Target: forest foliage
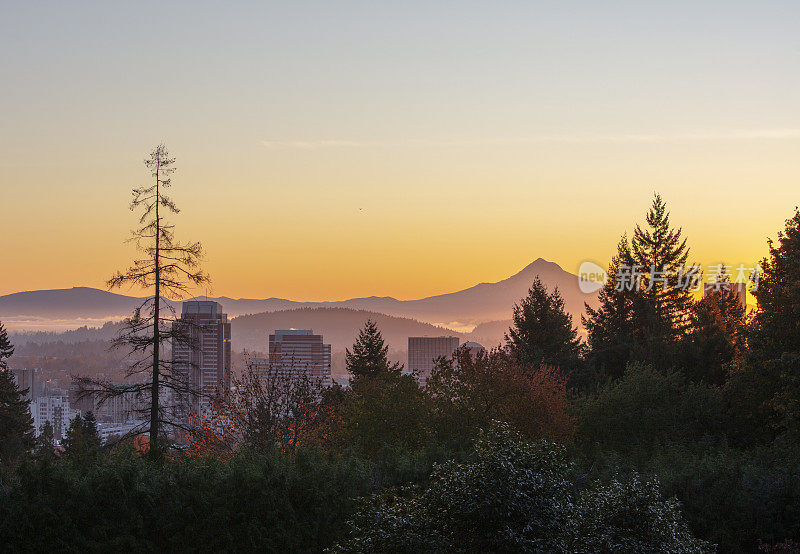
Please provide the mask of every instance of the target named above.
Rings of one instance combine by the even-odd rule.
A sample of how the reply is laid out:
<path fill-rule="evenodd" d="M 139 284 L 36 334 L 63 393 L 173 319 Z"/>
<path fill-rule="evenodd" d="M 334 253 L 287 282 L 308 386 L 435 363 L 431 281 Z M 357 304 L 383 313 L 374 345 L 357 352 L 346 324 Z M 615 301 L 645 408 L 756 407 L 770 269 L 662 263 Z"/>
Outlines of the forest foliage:
<path fill-rule="evenodd" d="M 586 310 L 587 341 L 581 341 L 557 291 L 534 281 L 529 294 L 517 304 L 506 347 L 477 352 L 462 348 L 451 358 L 440 358 L 426 383 L 389 360 L 379 326 L 367 321 L 346 359 L 352 382 L 347 388 L 300 380 L 282 389 L 250 371 L 236 383 L 235 392 L 215 405 L 215 413 L 197 425 L 188 450 L 173 450 L 161 460 L 148 459 L 129 442 L 101 446 L 87 416 L 69 430 L 63 452 L 53 456 L 52 439 L 33 440 L 22 393 L 0 375 L 0 413 L 16 426 L 1 427 L 0 536 L 12 549 L 102 551 L 110 549 L 165 550 L 367 551 L 704 552 L 795 551 L 800 537 L 800 244 L 800 211 L 787 220 L 749 284 L 759 308 L 747 315 L 738 296 L 722 285 L 704 298 L 674 290 L 690 257 L 689 242 L 672 224 L 665 203 L 658 195 L 630 240 L 622 235 L 597 307 Z M 639 287 L 617 289 L 613 278 L 630 265 L 641 267 Z M 13 349 L 8 340 L 0 346 L 0 363 Z M 670 270 L 666 277 L 648 269 L 660 264 Z M 726 278 L 722 267 L 718 276 L 705 276 L 723 284 Z"/>

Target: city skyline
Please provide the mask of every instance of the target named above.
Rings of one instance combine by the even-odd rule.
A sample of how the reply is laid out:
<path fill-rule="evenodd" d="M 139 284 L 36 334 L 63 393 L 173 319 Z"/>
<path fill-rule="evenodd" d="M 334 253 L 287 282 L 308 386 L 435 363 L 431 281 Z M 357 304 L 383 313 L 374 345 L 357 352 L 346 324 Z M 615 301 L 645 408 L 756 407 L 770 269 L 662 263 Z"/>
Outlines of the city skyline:
<path fill-rule="evenodd" d="M 631 2 L 624 11 L 585 3 L 565 8 L 518 4 L 514 8 L 417 4 L 416 9 L 374 5 L 340 10 L 324 4 L 191 9 L 188 3 L 160 7 L 158 20 L 144 26 L 142 9 L 55 5 L 45 14 L 25 4 L 2 6 L 0 24 L 9 52 L 0 67 L 13 86 L 0 91 L 0 100 L 10 107 L 0 139 L 0 189 L 11 210 L 3 210 L 4 224 L 11 230 L 0 293 L 90 285 L 97 288 L 132 256 L 124 242 L 136 220 L 126 209 L 130 189 L 148 181 L 141 158 L 162 139 L 177 158 L 174 197 L 184 211 L 175 218 L 178 237 L 202 241 L 206 251 L 204 267 L 214 279 L 208 295 L 328 300 L 377 295 L 404 299 L 421 298 L 504 278 L 541 256 L 574 273 L 584 259 L 606 265 L 622 232 L 630 233 L 656 190 L 667 200 L 675 225 L 683 227 L 696 262 L 752 265 L 767 253 L 766 238 L 775 236 L 796 203 L 800 129 L 797 21 L 800 7 L 788 1 L 738 5 L 715 3 L 647 6 Z"/>

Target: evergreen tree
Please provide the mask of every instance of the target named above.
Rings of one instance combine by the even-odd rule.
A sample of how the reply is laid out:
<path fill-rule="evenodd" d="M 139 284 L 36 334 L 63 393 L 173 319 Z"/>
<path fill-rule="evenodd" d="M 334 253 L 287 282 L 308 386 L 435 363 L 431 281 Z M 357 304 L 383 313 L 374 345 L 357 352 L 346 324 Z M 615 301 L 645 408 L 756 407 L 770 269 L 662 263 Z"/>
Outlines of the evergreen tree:
<path fill-rule="evenodd" d="M 506 340 L 511 351 L 521 365 L 538 369 L 541 364 L 554 365 L 560 367 L 563 372 L 567 373 L 574 369 L 578 363 L 584 347 L 573 324 L 571 315 L 566 312 L 563 298 L 556 287 L 551 294 L 537 276 L 529 290 L 528 295 L 513 307 L 513 325 L 505 335 Z"/>
<path fill-rule="evenodd" d="M 97 423 L 92 412 L 87 412 L 85 418 L 78 414 L 70 423 L 69 428 L 64 438 L 64 457 L 68 459 L 85 461 L 89 459 L 95 458 L 100 451 L 100 436 L 97 431 Z"/>
<path fill-rule="evenodd" d="M 35 442 L 33 424 L 29 407 L 30 401 L 24 398 L 27 390 L 19 390 L 12 373 L 7 367 L 6 359 L 12 355 L 14 350 L 4 327 L 0 322 L 0 464 L 9 465 L 15 463 L 20 457 L 33 448 Z"/>
<path fill-rule="evenodd" d="M 92 411 L 88 411 L 84 417 L 83 428 L 84 438 L 88 450 L 93 451 L 99 450 L 101 443 L 96 419 Z"/>
<path fill-rule="evenodd" d="M 745 343 L 745 309 L 738 294 L 730 288 L 729 278 L 723 266 L 716 280 L 715 290 L 693 305 L 691 311 L 691 329 L 687 346 L 684 353 L 686 360 L 684 364 L 687 375 L 696 381 L 717 385 L 724 384 L 732 370 L 740 365 L 744 353 Z"/>
<path fill-rule="evenodd" d="M 388 348 L 375 322 L 368 320 L 365 325 L 360 331 L 352 350 L 346 349 L 345 358 L 347 371 L 355 377 L 366 376 L 375 376 L 388 373 L 400 375 L 402 367 L 399 363 L 392 363 L 387 359 Z"/>
<path fill-rule="evenodd" d="M 35 454 L 36 458 L 42 461 L 53 461 L 55 458 L 55 453 L 54 449 L 55 445 L 53 428 L 50 421 L 46 421 L 36 439 Z"/>
<path fill-rule="evenodd" d="M 164 346 L 169 345 L 195 346 L 191 331 L 186 325 L 174 326 L 175 312 L 168 299 L 186 298 L 191 287 L 207 284 L 210 277 L 199 268 L 204 250 L 199 242 L 180 242 L 175 238 L 174 227 L 168 220 L 169 214 L 179 214 L 179 209 L 167 194 L 176 159 L 171 157 L 165 145 L 159 144 L 144 162 L 152 178 L 151 183 L 133 189 L 130 209 L 142 211 L 138 219 L 139 227 L 135 228 L 130 239 L 142 254 L 125 272 L 117 272 L 107 283 L 110 289 L 134 286 L 151 293 L 134 311 L 131 317 L 124 320 L 121 331 L 111 344 L 129 349 L 132 364 L 128 370 L 128 377 L 136 376 L 136 382 L 123 386 L 89 378 L 80 378 L 84 388 L 83 393 L 105 399 L 123 395 L 144 395 L 148 397 L 145 416 L 149 429 L 149 456 L 154 459 L 162 458 L 164 440 L 170 432 L 185 428 L 186 422 L 182 416 L 184 406 L 175 406 L 176 399 L 195 399 L 203 393 L 184 378 L 182 372 L 173 372 L 172 361 Z M 173 405 L 161 405 L 167 399 L 172 399 Z M 139 379 L 143 375 L 148 377 L 144 380 Z"/>
<path fill-rule="evenodd" d="M 692 293 L 685 279 L 689 250 L 680 228 L 672 229 L 666 206 L 660 195 L 656 194 L 651 207 L 646 216 L 644 227 L 636 226 L 631 244 L 633 268 L 641 271 L 639 291 L 634 297 L 634 323 L 642 332 L 642 340 L 638 342 L 637 358 L 660 368 L 673 367 L 677 344 L 684 338 L 689 326 L 689 317 L 692 304 Z"/>
<path fill-rule="evenodd" d="M 398 363 L 391 363 L 387 358 L 388 349 L 376 324 L 369 319 L 355 341 L 352 351 L 346 349 L 346 367 L 352 376 L 350 389 L 346 393 L 340 408 L 342 440 L 362 455 L 374 459 L 384 452 L 399 448 L 413 448 L 421 446 L 426 439 L 424 397 L 415 376 L 402 375 L 402 366 Z"/>
<path fill-rule="evenodd" d="M 599 370 L 601 374 L 617 378 L 622 376 L 629 360 L 637 332 L 633 324 L 633 298 L 635 291 L 626 287 L 620 287 L 615 277 L 622 268 L 630 268 L 633 264 L 629 242 L 625 234 L 618 243 L 617 252 L 608 268 L 609 277 L 598 294 L 599 306 L 596 310 L 585 303 L 586 316 L 582 316 L 582 322 L 587 331 L 587 340 L 589 351 L 588 359 L 590 364 Z"/>
<path fill-rule="evenodd" d="M 753 381 L 753 386 L 764 394 L 772 395 L 767 404 L 776 411 L 780 421 L 778 430 L 789 430 L 794 437 L 800 432 L 800 211 L 796 207 L 794 216 L 786 221 L 784 232 L 779 232 L 777 245 L 769 239 L 769 257 L 763 258 L 757 287 L 753 287 L 752 291 L 757 300 L 758 305 L 749 338 L 750 353 L 749 368 Z"/>
<path fill-rule="evenodd" d="M 656 194 L 643 226 L 637 225 L 630 243 L 624 234 L 609 268 L 609 278 L 599 295 L 600 305 L 597 309 L 587 308 L 587 315 L 583 321 L 588 331 L 589 357 L 607 376 L 618 377 L 623 373 L 628 361 L 642 361 L 662 370 L 675 365 L 680 346 L 688 331 L 692 304 L 691 289 L 699 283 L 700 274 L 686 266 L 689 251 L 681 229 L 672 229 L 666 207 L 661 197 Z"/>
<path fill-rule="evenodd" d="M 64 448 L 64 458 L 79 458 L 84 456 L 87 451 L 87 443 L 85 433 L 85 426 L 83 418 L 79 413 L 71 422 L 64 436 L 62 444 Z"/>
<path fill-rule="evenodd" d="M 754 358 L 760 361 L 777 359 L 786 353 L 800 353 L 800 212 L 796 207 L 794 216 L 786 221 L 784 232 L 779 233 L 777 246 L 772 239 L 768 239 L 769 257 L 761 260 L 761 271 L 757 287 L 753 287 L 752 292 L 758 303 L 751 340 L 751 348 Z"/>
<path fill-rule="evenodd" d="M 72 420 L 63 440 L 64 452 L 64 457 L 70 459 L 80 459 L 84 460 L 96 456 L 100 449 L 101 443 L 93 413 L 90 411 L 83 417 L 79 414 Z"/>
<path fill-rule="evenodd" d="M 13 355 L 14 349 L 13 345 L 11 343 L 4 325 L 0 321 L 0 370 L 4 370 L 7 369 L 7 359 Z"/>

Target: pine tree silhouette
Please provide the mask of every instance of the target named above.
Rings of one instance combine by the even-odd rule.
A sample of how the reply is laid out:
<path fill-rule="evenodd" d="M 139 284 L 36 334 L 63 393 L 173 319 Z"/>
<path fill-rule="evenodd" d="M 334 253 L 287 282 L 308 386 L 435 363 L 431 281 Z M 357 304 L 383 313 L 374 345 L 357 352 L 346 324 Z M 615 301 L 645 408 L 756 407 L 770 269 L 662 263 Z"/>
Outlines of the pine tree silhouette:
<path fill-rule="evenodd" d="M 382 374 L 400 374 L 402 370 L 402 365 L 398 363 L 390 363 L 387 356 L 388 348 L 375 322 L 369 319 L 360 331 L 351 351 L 346 349 L 345 358 L 347 370 L 354 376 L 378 376 Z"/>

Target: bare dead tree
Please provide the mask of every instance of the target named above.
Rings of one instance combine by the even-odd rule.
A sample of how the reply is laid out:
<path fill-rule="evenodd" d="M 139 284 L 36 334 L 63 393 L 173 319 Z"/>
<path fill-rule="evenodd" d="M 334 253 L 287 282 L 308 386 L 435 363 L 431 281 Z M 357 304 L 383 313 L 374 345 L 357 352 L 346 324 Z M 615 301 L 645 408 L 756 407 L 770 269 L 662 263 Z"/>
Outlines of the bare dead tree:
<path fill-rule="evenodd" d="M 294 452 L 299 445 L 312 441 L 318 430 L 322 397 L 326 384 L 323 378 L 315 375 L 308 365 L 297 362 L 294 357 L 279 363 L 270 363 L 263 359 L 252 358 L 246 354 L 246 369 L 243 375 L 234 379 L 233 393 L 217 406 L 211 418 L 201 421 L 194 427 L 192 440 L 196 445 L 205 444 L 214 449 L 231 451 L 243 443 L 255 448 L 276 446 L 285 452 Z"/>
<path fill-rule="evenodd" d="M 109 289 L 128 287 L 152 292 L 125 322 L 119 335 L 112 342 L 113 346 L 128 348 L 130 364 L 126 375 L 132 382 L 121 386 L 89 379 L 80 379 L 88 392 L 102 400 L 122 394 L 149 398 L 143 410 L 144 427 L 149 427 L 151 456 L 158 457 L 162 454 L 161 440 L 166 436 L 167 427 L 183 427 L 162 403 L 165 393 L 183 396 L 199 394 L 186 379 L 172 371 L 172 362 L 165 354 L 165 344 L 185 343 L 190 340 L 180 327 L 171 325 L 177 316 L 170 301 L 187 297 L 190 288 L 209 283 L 209 276 L 198 267 L 204 250 L 199 242 L 178 243 L 174 235 L 174 226 L 165 217 L 180 211 L 164 190 L 170 188 L 175 159 L 170 156 L 165 145 L 159 144 L 144 162 L 153 179 L 151 184 L 132 189 L 131 211 L 141 210 L 138 224 L 127 241 L 134 244 L 143 257 L 134 260 L 129 268 L 112 276 L 107 283 Z"/>
<path fill-rule="evenodd" d="M 309 439 L 314 429 L 325 383 L 321 377 L 315 376 L 309 366 L 304 367 L 292 356 L 287 362 L 270 364 L 265 368 L 256 366 L 252 360 L 248 360 L 247 371 L 241 380 L 237 380 L 237 390 L 241 388 L 240 400 L 245 404 L 245 409 L 241 411 L 245 418 L 244 424 L 245 440 L 252 445 L 261 445 L 271 442 L 278 445 L 283 451 L 293 451 L 302 443 Z"/>

